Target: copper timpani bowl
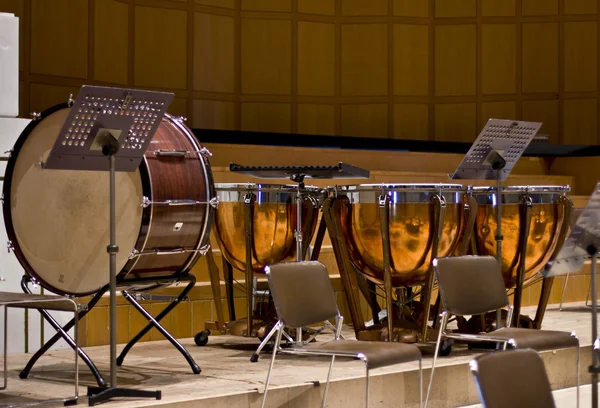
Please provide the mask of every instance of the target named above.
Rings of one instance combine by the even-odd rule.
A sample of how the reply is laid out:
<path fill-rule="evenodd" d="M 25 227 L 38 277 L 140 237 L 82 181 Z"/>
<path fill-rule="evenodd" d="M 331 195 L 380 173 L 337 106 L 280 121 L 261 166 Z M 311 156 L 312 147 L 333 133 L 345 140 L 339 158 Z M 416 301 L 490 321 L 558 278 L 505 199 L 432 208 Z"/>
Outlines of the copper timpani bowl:
<path fill-rule="evenodd" d="M 511 186 L 502 188 L 502 204 L 501 209 L 502 227 L 501 232 L 503 236 L 502 247 L 502 271 L 507 289 L 515 286 L 520 262 L 524 261 L 525 265 L 524 283 L 527 284 L 547 263 L 554 252 L 562 246 L 564 239 L 564 229 L 568 227 L 568 219 L 565 223 L 565 206 L 568 199 L 569 186 Z M 496 187 L 474 187 L 471 192 L 478 204 L 474 235 L 475 252 L 480 255 L 490 255 L 496 257 L 497 251 L 495 236 L 497 227 Z M 525 253 L 525 259 L 521 259 L 521 253 Z"/>
<path fill-rule="evenodd" d="M 433 199 L 437 196 L 444 205 L 441 220 L 441 234 L 436 256 L 447 256 L 454 253 L 458 245 L 463 225 L 464 198 L 465 190 L 462 185 L 452 184 L 363 184 L 359 185 L 332 187 L 330 190 L 340 204 L 335 206 L 334 215 L 342 226 L 345 242 L 350 260 L 368 279 L 381 284 L 384 280 L 384 247 L 382 237 L 382 222 L 380 206 L 382 197 L 387 197 L 389 222 L 388 228 L 390 245 L 389 255 L 392 286 L 408 286 L 425 285 L 433 251 L 433 238 L 437 220 Z"/>
<path fill-rule="evenodd" d="M 252 270 L 256 273 L 262 273 L 265 266 L 273 263 L 296 260 L 296 243 L 295 232 L 297 225 L 297 208 L 296 199 L 298 187 L 294 185 L 216 183 L 215 188 L 219 203 L 215 216 L 216 233 L 223 256 L 236 269 L 244 271 L 246 264 L 246 251 L 245 236 L 247 227 L 251 237 Z M 316 228 L 319 210 L 327 192 L 316 187 L 305 187 L 301 189 L 302 199 L 302 228 L 303 244 L 307 245 L 311 240 Z M 249 211 L 249 224 L 245 222 L 246 218 L 246 211 Z"/>

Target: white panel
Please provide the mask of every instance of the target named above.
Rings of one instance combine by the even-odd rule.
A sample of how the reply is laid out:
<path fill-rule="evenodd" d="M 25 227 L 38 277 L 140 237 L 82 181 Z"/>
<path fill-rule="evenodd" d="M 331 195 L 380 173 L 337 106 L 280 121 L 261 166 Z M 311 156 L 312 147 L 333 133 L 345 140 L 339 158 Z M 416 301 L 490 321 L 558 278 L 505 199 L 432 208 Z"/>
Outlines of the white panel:
<path fill-rule="evenodd" d="M 19 80 L 19 19 L 12 14 L 6 13 L 0 13 L 0 117 L 16 117 L 18 114 L 19 98 L 18 100 Z"/>

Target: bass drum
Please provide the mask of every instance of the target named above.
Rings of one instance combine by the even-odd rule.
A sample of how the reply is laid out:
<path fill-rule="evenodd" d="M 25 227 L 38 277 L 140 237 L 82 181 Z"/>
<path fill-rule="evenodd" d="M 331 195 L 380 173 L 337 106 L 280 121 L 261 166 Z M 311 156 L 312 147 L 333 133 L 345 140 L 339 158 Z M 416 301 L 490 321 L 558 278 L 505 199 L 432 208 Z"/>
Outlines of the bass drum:
<path fill-rule="evenodd" d="M 24 130 L 17 141 L 7 165 L 3 190 L 3 212 L 9 243 L 26 273 L 52 292 L 63 295 L 82 296 L 95 293 L 109 283 L 109 259 L 106 249 L 109 242 L 109 216 L 108 159 L 106 171 L 43 170 L 41 163 L 45 162 L 71 109 L 66 103 L 46 110 Z M 214 184 L 209 163 L 191 132 L 180 119 L 165 114 L 138 169 L 134 172 L 116 172 L 116 241 L 119 248 L 117 255 L 117 285 L 123 286 L 157 282 L 166 284 L 189 272 L 198 259 L 207 243 L 214 210 Z"/>

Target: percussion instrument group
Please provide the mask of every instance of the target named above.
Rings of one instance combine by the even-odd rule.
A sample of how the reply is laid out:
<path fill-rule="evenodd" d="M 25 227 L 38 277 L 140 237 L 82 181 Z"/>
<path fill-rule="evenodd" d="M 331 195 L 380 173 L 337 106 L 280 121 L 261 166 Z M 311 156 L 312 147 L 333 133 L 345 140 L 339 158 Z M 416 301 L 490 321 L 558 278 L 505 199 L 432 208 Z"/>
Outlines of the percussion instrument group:
<path fill-rule="evenodd" d="M 117 256 L 117 283 L 120 290 L 127 292 L 148 290 L 186 280 L 193 286 L 192 268 L 210 249 L 211 227 L 226 264 L 246 274 L 247 318 L 235 321 L 231 310 L 228 324 L 219 316 L 218 328 L 224 333 L 263 337 L 277 320 L 271 304 L 259 310 L 255 307 L 256 279 L 268 264 L 297 261 L 297 236 L 302 232 L 301 259 L 317 259 L 326 232 L 329 236 L 347 300 L 353 328 L 358 339 L 425 343 L 435 338 L 439 301 L 431 265 L 434 258 L 466 254 L 495 255 L 496 206 L 497 188 L 454 184 L 364 184 L 333 186 L 326 188 L 289 184 L 220 184 L 213 181 L 208 152 L 181 119 L 167 114 L 162 120 L 137 172 L 117 174 L 117 239 L 122 250 Z M 3 191 L 3 213 L 11 247 L 26 273 L 25 281 L 34 280 L 51 292 L 75 297 L 106 292 L 107 283 L 105 246 L 108 240 L 108 197 L 102 172 L 49 170 L 41 168 L 71 107 L 64 103 L 37 115 L 17 140 L 7 166 Z M 517 320 L 523 289 L 540 279 L 538 272 L 554 259 L 567 234 L 572 206 L 568 186 L 514 186 L 501 189 L 504 248 L 501 263 L 507 290 L 514 290 Z M 536 317 L 529 325 L 540 328 L 553 280 L 544 279 Z M 480 316 L 459 323 L 459 330 L 480 330 Z M 373 321 L 367 323 L 361 305 L 367 303 L 371 309 Z M 220 304 L 220 285 L 212 282 L 216 303 Z M 158 326 L 162 314 L 144 330 Z M 180 295 L 166 312 L 183 300 Z M 299 218 L 297 194 L 302 195 Z M 142 310 L 131 295 L 127 299 Z M 85 119 L 77 127 L 86 127 Z M 214 281 L 220 276 L 211 272 Z"/>

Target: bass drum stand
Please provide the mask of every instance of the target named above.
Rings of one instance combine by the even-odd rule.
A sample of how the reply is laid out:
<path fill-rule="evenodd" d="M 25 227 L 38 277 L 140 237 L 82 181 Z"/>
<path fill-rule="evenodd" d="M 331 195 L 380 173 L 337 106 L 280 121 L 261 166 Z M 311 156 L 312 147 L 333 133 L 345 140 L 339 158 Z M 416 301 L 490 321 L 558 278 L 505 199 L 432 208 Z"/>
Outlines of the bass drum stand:
<path fill-rule="evenodd" d="M 129 289 L 120 291 L 124 298 L 141 314 L 150 322 L 140 332 L 130 340 L 121 352 L 117 359 L 117 365 L 121 366 L 127 354 L 140 339 L 154 327 L 183 355 L 190 366 L 194 374 L 201 374 L 201 369 L 182 344 L 177 341 L 159 322 L 180 303 L 187 299 L 187 295 L 195 285 L 197 279 L 193 275 L 187 274 L 180 277 L 178 282 L 189 282 L 177 297 L 154 295 L 149 295 L 144 292 L 162 287 L 173 282 L 162 283 L 150 280 L 145 282 L 154 286 L 145 288 L 143 292 Z M 19 378 L 26 379 L 37 360 L 41 357 L 58 341 L 62 338 L 71 348 L 75 349 L 75 342 L 68 332 L 74 325 L 74 318 L 63 326 L 58 323 L 47 310 L 40 309 L 40 315 L 58 332 L 43 344 L 31 358 L 19 374 Z M 82 348 L 78 346 L 77 350 L 80 357 L 87 365 L 100 388 L 107 388 L 107 383 L 90 357 L 84 352 Z M 172 300 L 165 308 L 154 318 L 137 300 L 153 300 L 151 299 Z M 95 307 L 98 302 L 109 289 L 108 284 L 95 294 L 87 305 L 87 310 L 82 310 L 78 316 L 80 320 Z M 24 275 L 21 281 L 21 287 L 24 293 L 32 293 L 29 284 L 38 285 L 29 275 Z M 135 280 L 135 284 L 141 284 L 145 281 Z"/>

